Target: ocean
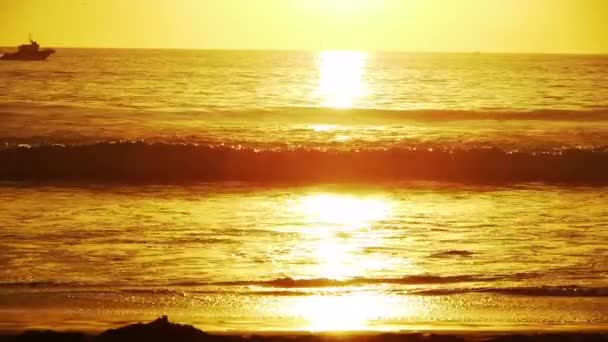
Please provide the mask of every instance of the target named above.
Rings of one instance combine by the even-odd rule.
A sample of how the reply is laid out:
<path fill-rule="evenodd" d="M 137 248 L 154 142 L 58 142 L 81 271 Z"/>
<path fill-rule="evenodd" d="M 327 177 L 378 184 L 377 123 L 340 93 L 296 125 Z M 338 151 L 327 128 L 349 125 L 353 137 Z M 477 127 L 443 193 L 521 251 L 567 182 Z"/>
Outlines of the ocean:
<path fill-rule="evenodd" d="M 39 328 L 98 331 L 121 324 L 150 320 L 160 315 L 210 331 L 268 332 L 272 331 L 463 330 L 608 330 L 608 131 L 608 56 L 576 55 L 471 54 L 251 51 L 61 49 L 46 62 L 0 62 L 0 332 Z"/>

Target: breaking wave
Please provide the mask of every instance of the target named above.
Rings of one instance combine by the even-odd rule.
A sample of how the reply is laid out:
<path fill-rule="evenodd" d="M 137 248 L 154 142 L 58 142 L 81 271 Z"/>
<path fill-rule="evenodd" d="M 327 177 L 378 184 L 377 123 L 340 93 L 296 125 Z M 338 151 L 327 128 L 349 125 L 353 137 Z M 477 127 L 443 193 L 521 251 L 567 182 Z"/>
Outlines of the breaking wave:
<path fill-rule="evenodd" d="M 500 280 L 523 280 L 538 277 L 537 273 L 515 273 L 513 274 L 478 276 L 474 275 L 457 275 L 449 276 L 424 274 L 390 278 L 373 278 L 359 277 L 347 279 L 314 278 L 310 279 L 300 279 L 288 277 L 265 280 L 208 281 L 200 281 L 196 280 L 175 282 L 168 284 L 156 284 L 156 286 L 183 287 L 200 287 L 213 286 L 217 287 L 252 286 L 274 288 L 314 288 L 389 284 L 400 285 L 417 285 L 450 284 L 472 282 L 488 282 Z M 29 281 L 18 282 L 0 282 L 0 288 L 6 287 L 49 288 L 79 287 L 92 288 L 97 287 L 126 286 L 129 284 L 113 283 L 93 283 L 62 281 Z"/>
<path fill-rule="evenodd" d="M 483 148 L 420 147 L 360 150 L 296 149 L 277 149 L 261 150 L 250 148 L 209 145 L 132 142 L 105 142 L 87 145 L 67 145 L 11 146 L 0 149 L 0 180 L 7 181 L 33 180 L 38 181 L 146 182 L 167 183 L 201 181 L 307 182 L 366 182 L 404 180 L 422 180 L 487 183 L 532 182 L 578 183 L 608 183 L 608 147 L 594 148 L 570 148 L 547 150 L 510 151 L 497 148 Z"/>
<path fill-rule="evenodd" d="M 282 115 L 289 114 L 295 114 L 299 117 L 308 119 L 327 120 L 327 114 L 332 112 L 347 113 L 349 121 L 383 120 L 390 121 L 401 121 L 405 120 L 420 121 L 427 121 L 498 120 L 502 121 L 525 120 L 574 121 L 608 121 L 608 109 L 603 105 L 596 108 L 582 109 L 550 109 L 518 110 L 495 108 L 468 110 L 446 109 L 340 109 L 318 108 L 285 108 L 278 110 L 269 111 L 270 115 L 274 113 Z"/>
<path fill-rule="evenodd" d="M 344 280 L 331 279 L 325 278 L 305 279 L 281 278 L 265 281 L 243 281 L 216 283 L 221 285 L 256 286 L 279 288 L 313 288 L 336 287 L 386 284 L 401 285 L 420 285 L 443 284 L 449 284 L 467 282 L 475 282 L 492 281 L 504 278 L 497 276 L 480 277 L 469 275 L 448 276 L 426 275 L 413 275 L 404 277 L 392 278 L 355 278 Z"/>
<path fill-rule="evenodd" d="M 607 104 L 589 105 L 578 109 L 558 108 L 530 109 L 490 108 L 464 109 L 431 109 L 367 108 L 336 108 L 307 106 L 285 107 L 274 107 L 230 108 L 197 106 L 196 109 L 166 111 L 155 109 L 141 109 L 131 108 L 128 103 L 121 107 L 96 108 L 85 105 L 63 104 L 51 104 L 24 102 L 11 102 L 3 104 L 0 110 L 0 115 L 7 116 L 16 116 L 35 113 L 46 113 L 54 115 L 60 114 L 76 118 L 98 116 L 105 118 L 119 117 L 133 119 L 134 113 L 140 114 L 145 113 L 146 120 L 153 120 L 159 118 L 175 120 L 190 118 L 227 121 L 236 120 L 240 122 L 252 121 L 257 122 L 270 120 L 274 122 L 345 122 L 350 123 L 357 122 L 400 121 L 433 121 L 492 120 L 508 121 L 517 120 L 580 121 L 608 121 L 608 108 Z"/>
<path fill-rule="evenodd" d="M 298 279 L 284 278 L 265 281 L 201 282 L 186 282 L 164 285 L 134 287 L 133 285 L 116 286 L 116 284 L 60 282 L 20 282 L 0 284 L 0 289 L 10 290 L 11 293 L 22 291 L 29 292 L 42 292 L 79 294 L 94 294 L 117 293 L 146 296 L 184 296 L 189 294 L 208 295 L 223 294 L 265 296 L 303 296 L 327 293 L 342 295 L 360 291 L 367 291 L 366 286 L 383 285 L 395 285 L 396 287 L 382 287 L 382 293 L 396 295 L 429 296 L 446 296 L 470 294 L 492 294 L 510 296 L 549 297 L 608 297 L 608 287 L 591 287 L 574 285 L 554 286 L 513 286 L 509 287 L 491 286 L 480 286 L 480 284 L 496 281 L 526 277 L 524 274 L 501 277 L 449 276 L 411 276 L 400 278 L 357 278 L 344 280 L 322 279 Z"/>
<path fill-rule="evenodd" d="M 608 297 L 608 287 L 584 287 L 572 285 L 570 286 L 548 286 L 526 287 L 508 287 L 502 288 L 498 287 L 494 288 L 469 288 L 447 289 L 443 289 L 421 290 L 412 292 L 409 294 L 424 295 L 451 295 L 471 293 L 491 293 L 505 295 L 549 297 Z"/>

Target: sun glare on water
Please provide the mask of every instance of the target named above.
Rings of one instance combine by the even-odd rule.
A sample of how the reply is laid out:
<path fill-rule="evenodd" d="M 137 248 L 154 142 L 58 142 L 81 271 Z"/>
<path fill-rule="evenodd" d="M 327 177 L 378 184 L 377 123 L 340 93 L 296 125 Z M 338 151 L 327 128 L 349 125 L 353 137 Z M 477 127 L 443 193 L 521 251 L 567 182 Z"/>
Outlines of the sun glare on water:
<path fill-rule="evenodd" d="M 377 198 L 368 198 L 349 195 L 327 194 L 313 194 L 302 198 L 296 210 L 303 214 L 309 226 L 304 233 L 313 261 L 317 266 L 315 270 L 315 277 L 334 279 L 344 279 L 359 276 L 364 276 L 368 270 L 381 268 L 386 266 L 382 260 L 378 260 L 361 252 L 365 247 L 364 243 L 382 243 L 374 240 L 372 235 L 368 232 L 373 222 L 384 219 L 390 214 L 390 206 L 385 200 Z M 367 237 L 362 241 L 362 236 Z"/>
<path fill-rule="evenodd" d="M 381 221 L 389 218 L 392 211 L 391 201 L 387 198 L 367 195 L 331 193 L 314 193 L 300 197 L 292 207 L 307 223 L 300 243 L 310 254 L 310 262 L 316 266 L 311 269 L 311 277 L 341 280 L 370 277 L 372 272 L 394 267 L 394 261 L 365 252 L 371 246 L 382 246 L 384 242 L 380 236 L 374 232 L 374 226 Z M 291 314 L 302 319 L 302 329 L 310 331 L 350 331 L 374 329 L 382 317 L 392 317 L 397 314 L 408 314 L 410 309 L 417 310 L 415 303 L 409 303 L 407 299 L 402 298 L 400 303 L 395 302 L 395 298 L 376 291 L 373 287 L 360 286 L 348 287 L 326 288 L 321 293 L 299 298 L 288 309 Z M 407 308 L 402 308 L 404 301 L 407 301 Z"/>
<path fill-rule="evenodd" d="M 351 108 L 357 99 L 364 96 L 367 92 L 367 86 L 364 80 L 364 76 L 367 60 L 367 56 L 364 52 L 346 51 L 325 51 L 320 53 L 318 58 L 319 70 L 319 82 L 317 91 L 321 101 L 321 105 L 325 107 L 338 108 Z"/>
<path fill-rule="evenodd" d="M 303 198 L 299 209 L 307 216 L 309 220 L 322 224 L 336 224 L 341 225 L 346 229 L 356 229 L 378 220 L 384 219 L 391 209 L 386 201 L 376 198 L 361 198 L 356 196 L 327 194 L 314 194 Z"/>
<path fill-rule="evenodd" d="M 303 328 L 310 331 L 353 331 L 369 329 L 373 321 L 381 319 L 382 317 L 393 316 L 398 309 L 395 303 L 388 297 L 377 294 L 369 293 L 354 293 L 346 295 L 317 295 L 309 297 L 299 302 L 294 308 L 294 313 L 304 319 L 306 324 Z"/>

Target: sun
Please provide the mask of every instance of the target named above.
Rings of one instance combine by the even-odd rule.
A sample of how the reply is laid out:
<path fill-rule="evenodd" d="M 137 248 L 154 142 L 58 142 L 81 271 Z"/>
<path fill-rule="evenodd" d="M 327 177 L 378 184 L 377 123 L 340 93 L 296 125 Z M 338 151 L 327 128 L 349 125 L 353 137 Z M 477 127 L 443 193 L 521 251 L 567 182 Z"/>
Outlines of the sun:
<path fill-rule="evenodd" d="M 297 2 L 305 5 L 305 7 L 314 12 L 328 14 L 334 17 L 348 16 L 354 14 L 361 14 L 378 0 L 307 0 L 300 2 Z"/>
<path fill-rule="evenodd" d="M 361 0 L 326 0 L 321 2 L 325 3 L 327 6 L 331 6 L 341 8 L 351 8 L 360 6 L 367 1 Z"/>

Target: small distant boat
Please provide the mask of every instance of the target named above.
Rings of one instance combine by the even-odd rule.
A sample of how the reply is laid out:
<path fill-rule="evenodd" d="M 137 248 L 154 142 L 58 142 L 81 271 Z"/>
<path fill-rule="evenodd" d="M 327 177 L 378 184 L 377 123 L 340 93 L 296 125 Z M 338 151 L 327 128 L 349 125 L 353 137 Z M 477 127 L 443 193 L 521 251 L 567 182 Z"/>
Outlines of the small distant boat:
<path fill-rule="evenodd" d="M 17 52 L 0 53 L 0 60 L 11 60 L 34 61 L 39 61 L 46 60 L 48 57 L 56 52 L 54 49 L 41 49 L 38 43 L 30 38 L 30 44 L 24 44 L 19 46 Z"/>

